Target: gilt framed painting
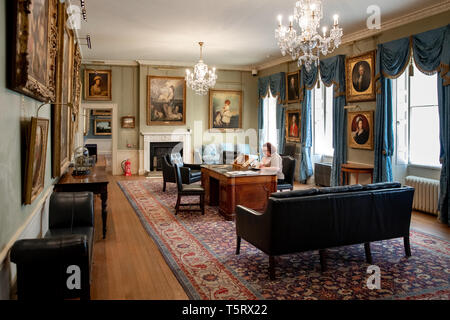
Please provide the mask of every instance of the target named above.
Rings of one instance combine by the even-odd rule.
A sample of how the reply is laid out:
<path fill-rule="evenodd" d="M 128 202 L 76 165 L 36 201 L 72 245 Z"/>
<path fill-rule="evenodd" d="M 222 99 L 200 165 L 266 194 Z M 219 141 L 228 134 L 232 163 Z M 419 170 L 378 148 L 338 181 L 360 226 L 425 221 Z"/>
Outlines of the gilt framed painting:
<path fill-rule="evenodd" d="M 167 125 L 171 126 L 176 125 L 184 125 L 186 122 L 186 83 L 184 77 L 148 76 L 147 99 L 147 125 Z"/>
<path fill-rule="evenodd" d="M 226 90 L 210 90 L 209 115 L 209 129 L 229 130 L 242 129 L 242 102 L 243 96 L 242 91 Z"/>
<path fill-rule="evenodd" d="M 84 84 L 85 82 L 85 100 L 90 101 L 111 101 L 112 97 L 111 86 L 112 77 L 111 70 L 96 70 L 86 69 L 84 73 L 85 79 Z"/>
<path fill-rule="evenodd" d="M 125 116 L 121 118 L 121 127 L 124 128 L 135 128 L 135 117 L 133 116 Z"/>
<path fill-rule="evenodd" d="M 301 111 L 299 110 L 286 110 L 285 113 L 285 137 L 286 141 L 291 142 L 300 142 L 300 133 L 301 115 Z"/>
<path fill-rule="evenodd" d="M 286 102 L 289 103 L 296 103 L 300 102 L 300 71 L 295 71 L 297 72 L 287 73 L 286 76 Z"/>
<path fill-rule="evenodd" d="M 348 146 L 355 149 L 360 149 L 373 150 L 374 146 L 373 139 L 374 126 L 373 128 L 373 111 L 359 111 L 357 112 L 348 112 L 347 115 L 348 119 L 347 123 L 348 129 Z"/>
<path fill-rule="evenodd" d="M 12 35 L 10 41 L 9 59 L 10 63 L 6 63 L 9 69 L 8 87 L 13 90 L 43 102 L 54 101 L 56 96 L 56 59 L 58 51 L 58 30 L 57 26 L 58 16 L 58 0 L 11 0 L 6 2 L 7 11 L 11 17 L 12 24 L 8 24 L 9 28 L 7 34 Z"/>
<path fill-rule="evenodd" d="M 95 119 L 94 122 L 94 135 L 111 135 L 112 133 L 112 129 L 111 125 L 112 121 L 111 119 Z"/>
<path fill-rule="evenodd" d="M 29 131 L 27 145 L 26 168 L 24 186 L 24 204 L 31 204 L 44 188 L 45 177 L 46 159 L 47 145 L 49 126 L 49 119 L 35 118 L 31 118 L 31 124 Z"/>
<path fill-rule="evenodd" d="M 375 51 L 373 51 L 354 57 L 346 58 L 346 102 L 352 102 L 373 101 L 376 99 L 375 84 Z"/>

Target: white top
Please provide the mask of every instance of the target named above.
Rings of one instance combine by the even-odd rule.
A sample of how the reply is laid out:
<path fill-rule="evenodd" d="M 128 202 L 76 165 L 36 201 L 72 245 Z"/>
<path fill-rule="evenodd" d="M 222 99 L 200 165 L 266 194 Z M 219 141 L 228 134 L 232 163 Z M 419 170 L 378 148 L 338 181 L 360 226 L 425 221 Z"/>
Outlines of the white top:
<path fill-rule="evenodd" d="M 270 157 L 263 157 L 262 162 L 262 163 L 266 165 L 270 165 L 267 167 L 262 168 L 266 170 L 268 170 L 267 169 L 276 171 L 277 175 L 277 179 L 283 180 L 284 178 L 282 160 L 281 156 L 278 153 L 274 152 L 276 153 L 272 153 Z"/>

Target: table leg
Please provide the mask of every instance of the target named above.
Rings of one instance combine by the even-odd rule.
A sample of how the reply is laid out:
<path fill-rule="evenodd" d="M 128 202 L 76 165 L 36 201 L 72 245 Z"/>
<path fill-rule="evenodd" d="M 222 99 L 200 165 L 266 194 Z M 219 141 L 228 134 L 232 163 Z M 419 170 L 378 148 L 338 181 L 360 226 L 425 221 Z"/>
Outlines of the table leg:
<path fill-rule="evenodd" d="M 102 207 L 102 214 L 103 238 L 104 239 L 106 238 L 106 234 L 107 216 L 107 200 L 108 196 L 107 194 L 107 190 L 101 193 Z"/>

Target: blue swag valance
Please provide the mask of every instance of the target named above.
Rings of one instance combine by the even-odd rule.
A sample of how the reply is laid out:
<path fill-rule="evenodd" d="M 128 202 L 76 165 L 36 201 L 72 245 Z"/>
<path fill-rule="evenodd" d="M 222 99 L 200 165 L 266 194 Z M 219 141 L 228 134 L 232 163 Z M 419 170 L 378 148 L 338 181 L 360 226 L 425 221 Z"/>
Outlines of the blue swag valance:
<path fill-rule="evenodd" d="M 450 165 L 450 76 L 449 68 L 450 64 L 450 25 L 415 35 L 409 38 L 405 38 L 379 45 L 378 47 L 376 67 L 377 73 L 377 102 L 375 120 L 375 146 L 374 179 L 377 182 L 393 180 L 391 158 L 394 151 L 394 136 L 392 106 L 392 79 L 401 75 L 409 63 L 411 53 L 418 69 L 427 74 L 433 74 L 438 72 L 438 95 L 440 130 L 440 142 L 441 146 L 440 159 L 442 163 L 440 197 L 439 204 L 441 221 L 450 224 L 449 213 Z"/>
<path fill-rule="evenodd" d="M 279 73 L 264 77 L 258 79 L 258 95 L 259 99 L 258 118 L 258 149 L 261 156 L 262 154 L 262 145 L 267 142 L 264 133 L 264 118 L 263 107 L 264 99 L 270 91 L 273 96 L 277 98 L 276 121 L 278 133 L 278 150 L 281 154 L 284 150 L 285 122 L 285 113 L 282 104 L 286 97 L 285 72 L 281 72 Z"/>

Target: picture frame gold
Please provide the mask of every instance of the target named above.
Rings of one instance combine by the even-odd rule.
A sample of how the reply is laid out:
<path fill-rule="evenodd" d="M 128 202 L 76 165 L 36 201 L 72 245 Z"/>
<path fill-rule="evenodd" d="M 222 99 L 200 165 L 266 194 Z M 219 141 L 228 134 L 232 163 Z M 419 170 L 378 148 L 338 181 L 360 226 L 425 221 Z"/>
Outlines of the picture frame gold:
<path fill-rule="evenodd" d="M 72 138 L 73 114 L 73 88 L 72 84 L 73 80 L 74 62 L 74 33 L 65 22 L 68 18 L 66 10 L 66 4 L 60 2 L 58 5 L 58 17 L 64 17 L 58 20 L 58 36 L 59 44 L 56 69 L 56 104 L 52 104 L 52 178 L 60 177 L 69 167 L 72 152 L 71 148 L 73 145 Z"/>
<path fill-rule="evenodd" d="M 301 140 L 301 110 L 285 110 L 285 140 L 288 142 L 300 142 Z"/>
<path fill-rule="evenodd" d="M 28 135 L 25 175 L 23 201 L 26 204 L 31 204 L 36 198 L 43 191 L 45 182 L 45 178 L 46 158 L 48 138 L 49 124 L 49 120 L 47 119 L 33 117 L 28 131 Z"/>
<path fill-rule="evenodd" d="M 112 126 L 111 128 L 112 120 L 110 119 L 94 119 L 94 135 L 97 135 L 108 136 L 112 135 Z M 105 122 L 109 123 L 109 130 L 106 132 L 105 132 L 99 128 L 98 124 L 101 123 L 105 123 Z"/>
<path fill-rule="evenodd" d="M 348 147 L 355 149 L 374 150 L 374 111 L 355 111 L 353 112 L 347 112 L 347 135 Z"/>
<path fill-rule="evenodd" d="M 112 70 L 100 70 L 86 69 L 84 72 L 84 96 L 86 101 L 112 101 Z"/>
<path fill-rule="evenodd" d="M 300 72 L 299 70 L 295 72 L 286 73 L 286 102 L 287 104 L 294 103 L 299 103 L 301 98 L 300 89 Z"/>
<path fill-rule="evenodd" d="M 108 109 L 103 110 L 97 109 L 99 110 L 93 110 L 92 113 L 93 116 L 112 116 L 112 110 L 106 110 Z"/>
<path fill-rule="evenodd" d="M 238 130 L 242 129 L 242 120 L 243 96 L 243 92 L 238 90 L 213 90 L 211 89 L 209 93 L 209 129 L 212 130 L 226 131 L 233 130 Z"/>
<path fill-rule="evenodd" d="M 154 76 L 147 76 L 147 126 L 157 125 L 164 126 L 185 125 L 186 123 L 186 82 L 184 77 Z"/>
<path fill-rule="evenodd" d="M 23 94 L 40 101 L 45 102 L 49 101 L 52 102 L 56 99 L 56 58 L 58 51 L 58 0 L 15 0 L 11 1 L 7 1 L 6 8 L 13 21 L 7 24 L 10 28 L 7 33 L 11 35 L 9 55 L 7 66 L 9 75 L 7 85 L 10 89 Z"/>
<path fill-rule="evenodd" d="M 375 62 L 376 52 L 375 50 L 353 57 L 346 58 L 346 102 L 352 102 L 375 101 L 376 97 L 375 70 Z"/>
<path fill-rule="evenodd" d="M 135 117 L 133 116 L 125 116 L 121 118 L 121 127 L 124 128 L 135 128 Z"/>

